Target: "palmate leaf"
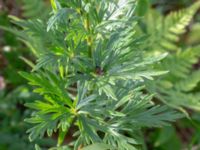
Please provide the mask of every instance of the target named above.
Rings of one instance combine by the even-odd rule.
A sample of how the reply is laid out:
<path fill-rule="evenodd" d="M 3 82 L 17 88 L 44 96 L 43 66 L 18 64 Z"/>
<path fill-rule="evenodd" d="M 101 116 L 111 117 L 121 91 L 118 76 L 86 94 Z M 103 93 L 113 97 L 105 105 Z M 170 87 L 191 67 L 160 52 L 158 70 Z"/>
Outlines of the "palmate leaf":
<path fill-rule="evenodd" d="M 97 56 L 96 60 L 96 64 L 100 65 L 103 71 L 108 72 L 108 76 L 111 76 L 112 78 L 116 78 L 124 80 L 130 79 L 135 80 L 141 80 L 144 78 L 152 79 L 153 76 L 159 75 L 166 72 L 158 72 L 150 70 L 146 70 L 146 67 L 161 60 L 165 57 L 166 57 L 166 54 L 165 54 L 158 56 L 153 57 L 153 56 L 149 57 L 145 56 L 144 57 L 140 50 L 140 46 L 142 43 L 143 38 L 136 38 L 135 32 L 134 31 L 132 27 L 124 27 L 117 31 L 115 32 L 117 33 L 112 34 L 109 40 L 104 42 L 106 43 L 105 44 L 101 42 L 105 41 L 99 41 L 104 46 L 102 47 L 97 47 L 99 48 L 94 51 L 94 56 Z M 143 68 L 144 66 L 145 70 L 144 72 Z M 121 37 L 119 38 L 115 39 L 117 38 L 115 37 Z M 131 59 L 134 57 L 136 59 Z"/>
<path fill-rule="evenodd" d="M 173 111 L 169 110 L 166 106 L 153 106 L 150 103 L 152 96 L 143 96 L 139 92 L 142 88 L 138 88 L 130 91 L 127 89 L 121 90 L 115 94 L 120 100 L 114 100 L 104 99 L 101 95 L 101 99 L 96 97 L 96 101 L 101 100 L 101 103 L 95 103 L 95 101 L 91 101 L 86 105 L 81 108 L 79 113 L 83 114 L 82 115 L 82 124 L 88 123 L 88 125 L 82 125 L 81 130 L 82 137 L 81 139 L 87 141 L 89 141 L 85 143 L 89 144 L 92 140 L 99 141 L 98 131 L 104 132 L 105 134 L 104 138 L 104 142 L 115 147 L 113 148 L 126 149 L 136 149 L 135 145 L 141 145 L 141 143 L 134 142 L 134 139 L 130 139 L 127 137 L 120 134 L 126 132 L 131 133 L 136 131 L 133 130 L 143 127 L 159 127 L 165 125 L 169 125 L 169 122 L 174 121 L 179 118 L 183 116 Z M 106 122 L 100 118 L 105 117 L 109 114 L 110 118 Z M 90 119 L 86 116 L 86 115 L 90 115 Z M 114 105 L 116 107 L 113 109 Z M 118 143 L 116 145 L 113 143 Z M 94 108 L 96 109 L 89 109 Z"/>
<path fill-rule="evenodd" d="M 150 96 L 148 95 L 141 98 L 141 96 L 138 92 L 137 95 L 131 95 L 132 91 L 130 94 L 132 100 L 134 101 L 130 101 L 130 100 L 123 104 L 126 106 L 123 108 L 121 112 L 127 116 L 131 117 L 129 119 L 125 117 L 120 119 L 123 124 L 124 121 L 124 125 L 129 124 L 133 124 L 136 126 L 144 127 L 147 126 L 154 126 L 154 127 L 162 125 L 167 125 L 168 123 L 166 122 L 171 121 L 169 122 L 177 120 L 176 119 L 181 117 L 181 115 L 173 111 L 170 111 L 169 108 L 168 108 L 164 106 L 152 106 L 151 103 L 151 94 Z M 122 106 L 118 104 L 117 106 L 119 105 L 120 107 Z M 126 94 L 127 96 L 129 95 L 127 94 Z"/>
<path fill-rule="evenodd" d="M 39 137 L 43 137 L 46 132 L 47 132 L 48 136 L 52 136 L 52 133 L 57 131 L 59 127 L 56 126 L 63 124 L 63 122 L 59 120 L 64 119 L 65 119 L 65 125 L 64 123 L 65 127 L 64 128 L 68 129 L 70 127 L 72 118 L 70 116 L 63 112 L 63 114 L 60 114 L 60 112 L 56 113 L 54 111 L 54 115 L 46 115 L 42 116 L 41 113 L 39 118 L 39 116 L 35 116 L 32 118 L 24 120 L 29 123 L 36 124 L 35 126 L 27 131 L 27 133 L 30 133 L 29 138 L 32 141 Z M 67 122 L 68 120 L 68 123 L 66 123 Z M 66 129 L 65 131 L 67 131 Z"/>
<path fill-rule="evenodd" d="M 129 143 L 131 139 L 123 137 L 119 138 L 119 133 L 117 132 L 125 131 L 129 132 L 135 128 L 149 126 L 156 126 L 167 125 L 169 121 L 173 121 L 182 116 L 172 111 L 167 111 L 166 107 L 162 107 L 156 106 L 151 108 L 150 101 L 152 96 L 142 96 L 142 93 L 140 92 L 141 88 L 129 91 L 128 89 L 120 90 L 120 94 L 116 93 L 117 97 L 123 99 L 118 101 L 106 99 L 107 98 L 105 95 L 97 98 L 88 95 L 86 96 L 87 92 L 85 88 L 86 86 L 83 84 L 78 86 L 78 102 L 77 109 L 79 109 L 77 113 L 79 114 L 77 117 L 78 126 L 80 130 L 83 143 L 87 145 L 91 143 L 101 142 L 105 139 L 101 139 L 97 133 L 99 130 L 105 133 L 106 137 L 108 133 L 115 137 L 113 138 L 118 141 L 118 147 L 121 149 L 134 149 L 135 146 Z M 34 116 L 35 117 L 25 120 L 31 123 L 35 123 L 38 124 L 27 132 L 31 132 L 30 139 L 35 139 L 38 135 L 42 136 L 47 131 L 48 135 L 51 135 L 53 131 L 56 131 L 57 129 L 62 127 L 63 132 L 70 127 L 71 120 L 75 117 L 73 113 L 68 107 L 62 106 L 58 100 L 54 97 L 50 98 L 46 98 L 47 102 L 37 101 L 31 104 L 26 105 L 30 107 L 39 110 Z M 111 120 L 108 120 L 107 123 L 103 121 L 107 116 L 111 116 Z M 84 101 L 86 104 L 80 107 L 81 101 Z M 116 111 L 119 107 L 122 108 L 121 112 Z M 102 103 L 95 103 L 101 99 Z M 107 139 L 105 144 L 112 139 Z M 112 106 L 118 106 L 114 110 Z M 90 98 L 93 97 L 91 100 L 85 100 Z M 57 126 L 55 125 L 60 122 Z M 87 116 L 91 116 L 88 118 Z M 131 125 L 134 124 L 134 126 Z"/>
<path fill-rule="evenodd" d="M 73 105 L 72 104 L 72 103 L 69 96 L 68 95 L 65 91 L 65 83 L 63 83 L 63 81 L 55 76 L 53 73 L 47 72 L 50 74 L 46 76 L 46 74 L 34 74 L 36 75 L 26 73 L 24 72 L 20 72 L 21 75 L 28 80 L 29 80 L 31 85 L 37 86 L 40 88 L 35 89 L 35 92 L 37 92 L 43 95 L 46 94 L 52 94 L 58 96 L 60 98 L 60 102 L 61 101 L 69 106 Z"/>
<path fill-rule="evenodd" d="M 48 136 L 52 136 L 52 132 L 57 132 L 58 129 L 60 132 L 61 133 L 66 133 L 71 125 L 73 118 L 73 116 L 71 110 L 63 104 L 61 105 L 60 101 L 56 98 L 52 96 L 53 97 L 47 97 L 46 95 L 45 102 L 40 101 L 36 101 L 32 103 L 27 103 L 26 106 L 33 109 L 37 110 L 38 112 L 34 114 L 33 115 L 31 118 L 24 120 L 27 122 L 31 123 L 36 124 L 35 127 L 31 128 L 26 132 L 30 133 L 29 139 L 32 141 L 39 137 L 37 136 L 43 137 L 46 132 L 47 132 Z M 62 142 L 62 139 L 59 139 L 58 142 L 59 146 Z"/>

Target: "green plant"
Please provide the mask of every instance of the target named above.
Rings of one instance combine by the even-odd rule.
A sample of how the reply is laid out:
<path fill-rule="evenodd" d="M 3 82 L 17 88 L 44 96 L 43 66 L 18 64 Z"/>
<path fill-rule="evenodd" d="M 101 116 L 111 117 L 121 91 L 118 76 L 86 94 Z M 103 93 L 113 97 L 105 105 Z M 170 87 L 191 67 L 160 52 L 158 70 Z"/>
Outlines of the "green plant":
<path fill-rule="evenodd" d="M 161 64 L 155 65 L 155 68 L 160 69 L 169 70 L 169 73 L 162 76 L 158 77 L 153 81 L 148 82 L 146 87 L 149 92 L 157 93 L 154 98 L 162 101 L 166 104 L 175 108 L 180 109 L 190 118 L 176 122 L 175 126 L 162 128 L 149 133 L 148 138 L 151 149 L 158 150 L 170 150 L 193 149 L 198 149 L 200 143 L 199 138 L 200 131 L 199 124 L 200 124 L 198 114 L 199 116 L 200 103 L 199 99 L 200 81 L 199 67 L 198 67 L 200 55 L 199 37 L 198 33 L 199 29 L 198 25 L 193 18 L 199 8 L 200 4 L 198 0 L 196 3 L 186 9 L 175 11 L 168 14 L 164 15 L 153 9 L 148 8 L 148 10 L 140 24 L 139 33 L 142 33 L 151 37 L 144 45 L 148 45 L 148 51 L 151 53 L 160 53 L 167 52 L 168 54 L 165 59 L 161 60 Z M 194 18 L 198 20 L 198 15 Z"/>
<path fill-rule="evenodd" d="M 26 130 L 31 127 L 29 125 L 24 123 L 24 119 L 28 117 L 31 113 L 31 110 L 25 109 L 24 105 L 22 105 L 26 102 L 32 102 L 34 99 L 39 98 L 38 95 L 32 93 L 30 88 L 22 85 L 18 85 L 20 86 L 16 87 L 11 91 L 4 90 L 0 89 L 0 118 L 1 122 L 0 127 L 1 128 L 0 133 L 0 140 L 1 138 L 0 145 L 0 150 L 20 150 L 18 149 L 25 150 L 34 150 L 34 143 L 30 143 L 26 134 L 25 135 Z M 45 138 L 44 139 L 35 141 L 35 143 L 41 143 L 39 144 L 45 147 L 46 146 L 53 146 L 54 143 L 56 143 L 53 139 L 49 139 Z"/>
<path fill-rule="evenodd" d="M 28 137 L 26 130 L 31 127 L 23 120 L 30 115 L 32 111 L 25 108 L 24 105 L 25 102 L 31 102 L 39 97 L 32 92 L 32 88 L 26 84 L 26 81 L 18 73 L 19 70 L 23 70 L 26 71 L 30 70 L 21 58 L 23 57 L 30 58 L 34 61 L 33 54 L 29 53 L 28 48 L 23 45 L 13 34 L 5 31 L 0 30 L 0 123 L 0 150 L 33 150 L 35 143 L 38 143 L 44 147 L 55 145 L 55 140 L 45 138 L 42 140 L 39 139 L 32 143 L 29 142 Z M 12 13 L 16 11 L 15 15 L 19 15 L 24 18 L 25 18 L 24 14 L 31 11 L 32 8 L 28 9 L 21 0 L 18 1 L 20 5 L 15 1 L 11 0 L 13 6 L 9 5 L 9 0 L 5 1 L 0 1 L 1 8 L 0 15 L 0 25 L 5 28 L 11 28 L 15 27 L 11 23 L 8 17 L 12 7 Z M 48 6 L 43 5 L 44 12 L 47 12 Z M 18 11 L 20 10 L 19 6 L 24 10 L 22 14 Z M 35 8 L 33 15 L 39 14 Z M 30 19 L 34 16 L 29 16 Z M 41 0 L 40 2 L 44 4 Z M 29 1 L 29 6 L 31 4 Z"/>
<path fill-rule="evenodd" d="M 20 0 L 19 2 L 22 6 L 21 5 L 22 9 L 22 13 L 23 17 L 25 17 L 29 19 L 36 19 L 40 18 L 41 19 L 45 19 L 48 15 L 50 11 L 50 8 L 48 6 L 47 1 L 43 0 Z"/>
<path fill-rule="evenodd" d="M 49 20 L 47 25 L 39 20 L 26 21 L 13 17 L 13 22 L 19 26 L 23 31 L 11 30 L 15 33 L 30 47 L 38 59 L 36 65 L 27 60 L 25 61 L 33 67 L 33 73 L 19 72 L 22 76 L 29 80 L 31 85 L 35 87 L 34 91 L 44 97 L 32 103 L 26 103 L 27 106 L 36 110 L 32 117 L 25 120 L 35 126 L 28 130 L 30 140 L 34 140 L 45 135 L 58 137 L 58 146 L 52 149 L 81 149 L 85 150 L 94 149 L 128 149 L 132 150 L 137 149 L 145 149 L 144 140 L 142 136 L 141 129 L 145 127 L 160 127 L 183 116 L 165 106 L 159 105 L 152 101 L 152 94 L 146 94 L 144 85 L 148 83 L 155 76 L 166 74 L 165 70 L 155 69 L 155 64 L 159 64 L 159 61 L 166 57 L 166 53 L 156 54 L 148 53 L 145 46 L 149 47 L 146 43 L 151 39 L 141 34 L 135 33 L 138 20 L 134 13 L 134 9 L 136 6 L 138 15 L 142 15 L 141 7 L 146 1 L 139 1 L 138 5 L 134 0 L 71 0 L 66 3 L 64 0 L 52 0 L 53 15 Z M 64 141 L 67 146 L 61 146 Z M 65 141 L 67 136 L 71 140 Z M 37 150 L 40 147 L 36 146 Z"/>
<path fill-rule="evenodd" d="M 197 87 L 200 80 L 200 71 L 193 68 L 199 61 L 200 53 L 200 46 L 198 45 L 189 46 L 180 43 L 180 35 L 186 32 L 186 27 L 188 27 L 194 15 L 200 7 L 200 2 L 198 1 L 189 8 L 180 10 L 176 12 L 173 12 L 166 16 L 164 16 L 153 10 L 148 10 L 151 12 L 146 14 L 146 18 L 143 23 L 147 25 L 145 31 L 147 32 L 144 34 L 149 34 L 151 37 L 149 41 L 147 41 L 149 50 L 153 53 L 161 53 L 166 52 L 169 54 L 166 58 L 161 61 L 161 63 L 155 66 L 158 69 L 169 70 L 169 73 L 163 76 L 159 77 L 155 80 L 153 82 L 149 82 L 148 90 L 158 93 L 156 96 L 159 99 L 163 101 L 167 104 L 180 109 L 184 107 L 196 110 L 200 110 L 200 95 L 199 90 L 195 90 Z"/>

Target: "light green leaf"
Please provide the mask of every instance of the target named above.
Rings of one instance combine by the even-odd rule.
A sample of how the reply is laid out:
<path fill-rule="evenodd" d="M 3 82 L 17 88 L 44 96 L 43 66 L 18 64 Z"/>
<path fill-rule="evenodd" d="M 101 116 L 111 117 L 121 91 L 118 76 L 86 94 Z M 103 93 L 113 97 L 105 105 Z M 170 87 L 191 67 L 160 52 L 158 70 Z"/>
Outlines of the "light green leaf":
<path fill-rule="evenodd" d="M 114 150 L 116 149 L 111 146 L 107 144 L 101 143 L 96 143 L 91 145 L 90 145 L 83 148 L 83 150 L 106 150 L 110 149 Z"/>

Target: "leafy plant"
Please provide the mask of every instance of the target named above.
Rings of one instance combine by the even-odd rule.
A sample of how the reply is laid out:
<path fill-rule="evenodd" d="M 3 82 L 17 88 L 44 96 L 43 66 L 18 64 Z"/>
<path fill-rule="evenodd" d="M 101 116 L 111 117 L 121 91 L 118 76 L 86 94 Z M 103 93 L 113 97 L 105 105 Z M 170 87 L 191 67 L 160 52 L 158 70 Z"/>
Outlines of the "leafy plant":
<path fill-rule="evenodd" d="M 200 55 L 200 46 L 198 45 L 191 46 L 185 45 L 177 45 L 180 39 L 180 35 L 186 32 L 186 27 L 190 24 L 192 19 L 194 15 L 200 7 L 200 2 L 198 1 L 190 7 L 186 9 L 180 10 L 177 12 L 173 12 L 168 15 L 164 17 L 160 14 L 151 10 L 148 11 L 152 12 L 147 14 L 144 24 L 148 25 L 145 30 L 147 34 L 151 35 L 150 41 L 146 42 L 150 45 L 149 48 L 152 53 L 159 53 L 168 52 L 169 54 L 161 63 L 155 66 L 158 69 L 169 70 L 169 73 L 159 78 L 155 81 L 149 82 L 149 86 L 147 86 L 149 91 L 157 92 L 157 98 L 163 101 L 167 104 L 180 109 L 184 107 L 190 108 L 195 110 L 199 110 L 200 106 L 199 91 L 195 90 L 200 80 L 200 71 L 194 69 L 194 65 L 198 63 Z"/>
<path fill-rule="evenodd" d="M 82 149 L 86 150 L 99 148 L 102 149 L 128 149 L 132 150 L 137 149 L 145 149 L 145 145 L 142 136 L 141 129 L 145 127 L 160 127 L 166 125 L 182 116 L 182 115 L 170 109 L 166 106 L 156 104 L 152 99 L 153 95 L 149 94 L 145 92 L 145 85 L 156 76 L 162 75 L 166 73 L 166 69 L 156 69 L 156 64 L 158 65 L 161 60 L 166 57 L 166 53 L 153 54 L 145 50 L 152 45 L 145 44 L 152 38 L 136 32 L 138 22 L 141 23 L 137 16 L 133 13 L 136 6 L 138 15 L 142 15 L 140 10 L 143 2 L 137 4 L 134 0 L 109 0 L 71 0 L 66 3 L 64 0 L 51 0 L 53 10 L 52 15 L 47 24 L 39 20 L 26 21 L 13 17 L 13 22 L 23 30 L 11 30 L 15 33 L 30 47 L 38 59 L 35 66 L 30 61 L 26 60 L 33 68 L 32 73 L 19 72 L 21 75 L 29 81 L 31 85 L 35 87 L 34 91 L 44 97 L 25 105 L 36 110 L 31 117 L 25 121 L 34 124 L 33 128 L 27 130 L 30 134 L 29 138 L 31 141 L 46 135 L 51 136 L 58 136 L 58 144 L 54 149 Z M 70 137 L 69 142 L 65 141 L 66 137 Z M 64 141 L 67 146 L 61 146 Z M 40 149 L 38 145 L 36 149 Z"/>
<path fill-rule="evenodd" d="M 26 71 L 30 70 L 21 58 L 23 57 L 30 58 L 34 61 L 33 56 L 23 44 L 19 41 L 17 39 L 13 34 L 5 31 L 0 30 L 0 123 L 0 150 L 34 150 L 34 143 L 40 143 L 41 146 L 48 147 L 54 145 L 55 141 L 56 140 L 44 138 L 43 140 L 37 140 L 33 143 L 30 143 L 28 139 L 28 135 L 26 134 L 26 130 L 31 127 L 26 123 L 25 124 L 24 119 L 30 115 L 32 111 L 25 108 L 24 105 L 25 102 L 32 102 L 33 100 L 38 98 L 38 95 L 32 93 L 32 88 L 26 84 L 26 81 L 18 73 L 19 70 L 23 70 Z M 12 5 L 9 5 L 9 0 L 7 1 L 0 1 L 1 8 L 0 15 L 0 25 L 3 27 L 8 29 L 13 27 L 8 17 L 12 8 L 12 10 L 17 10 L 17 13 L 14 15 L 23 15 L 19 17 L 25 18 L 24 13 L 31 10 L 27 8 L 25 11 L 24 6 L 21 1 L 17 1 L 22 5 L 17 6 L 18 2 L 12 1 Z M 22 14 L 19 13 L 18 10 L 20 10 L 19 6 L 24 9 Z M 46 10 L 48 10 L 48 6 L 43 5 Z M 11 6 L 15 7 L 13 8 Z M 36 10 L 33 11 L 36 12 Z"/>
<path fill-rule="evenodd" d="M 29 116 L 31 113 L 31 111 L 25 108 L 23 104 L 25 102 L 31 102 L 35 99 L 38 98 L 38 95 L 31 93 L 31 89 L 25 86 L 21 85 L 16 88 L 8 93 L 7 92 L 6 90 L 1 90 L 0 88 L 0 118 L 1 122 L 0 129 L 1 127 L 0 136 L 1 139 L 0 144 L 0 149 L 3 150 L 16 150 L 20 149 L 25 150 L 23 149 L 33 150 L 34 148 L 34 143 L 30 143 L 27 136 L 24 132 L 31 127 L 23 122 L 25 118 Z M 34 142 L 39 143 L 43 146 L 48 146 L 52 145 L 52 147 L 54 142 L 55 144 L 55 141 L 51 139 L 44 138 L 43 140 L 38 140 Z"/>
<path fill-rule="evenodd" d="M 146 35 L 148 35 L 152 38 L 144 45 L 150 45 L 148 49 L 150 53 L 158 53 L 169 52 L 165 59 L 161 60 L 161 63 L 154 66 L 158 69 L 162 69 L 169 70 L 169 72 L 163 76 L 156 78 L 156 80 L 148 82 L 147 87 L 148 92 L 156 92 L 155 98 L 162 101 L 166 104 L 179 109 L 188 115 L 190 119 L 178 121 L 174 127 L 167 127 L 150 132 L 148 144 L 151 144 L 150 149 L 168 150 L 169 149 L 173 150 L 190 149 L 194 149 L 199 147 L 199 119 L 197 119 L 199 114 L 199 83 L 200 79 L 199 70 L 198 64 L 199 64 L 200 53 L 198 29 L 198 25 L 193 18 L 199 8 L 200 4 L 198 0 L 197 2 L 188 8 L 176 11 L 170 13 L 165 16 L 154 9 L 148 8 L 148 12 L 145 14 L 144 19 L 140 22 L 139 31 Z M 196 15 L 196 19 L 198 19 L 198 15 Z"/>
<path fill-rule="evenodd" d="M 22 5 L 22 12 L 23 10 L 22 14 L 24 18 L 25 17 L 31 19 L 36 19 L 40 18 L 41 19 L 45 19 L 48 15 L 50 11 L 47 2 L 44 0 L 20 0 L 20 4 Z"/>

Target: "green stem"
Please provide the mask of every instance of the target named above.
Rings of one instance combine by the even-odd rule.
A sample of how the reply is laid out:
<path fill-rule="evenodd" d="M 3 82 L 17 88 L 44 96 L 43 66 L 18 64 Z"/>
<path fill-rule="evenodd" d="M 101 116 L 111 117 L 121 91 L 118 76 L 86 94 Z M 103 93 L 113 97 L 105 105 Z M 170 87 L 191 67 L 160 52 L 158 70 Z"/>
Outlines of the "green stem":
<path fill-rule="evenodd" d="M 86 14 L 86 18 L 84 22 L 85 26 L 86 29 L 89 35 L 87 37 L 88 51 L 89 58 L 90 57 L 92 57 L 92 38 L 90 34 L 91 32 L 90 25 L 89 16 L 90 15 Z"/>

